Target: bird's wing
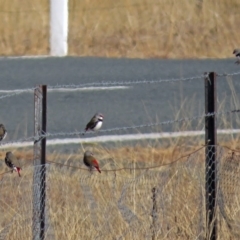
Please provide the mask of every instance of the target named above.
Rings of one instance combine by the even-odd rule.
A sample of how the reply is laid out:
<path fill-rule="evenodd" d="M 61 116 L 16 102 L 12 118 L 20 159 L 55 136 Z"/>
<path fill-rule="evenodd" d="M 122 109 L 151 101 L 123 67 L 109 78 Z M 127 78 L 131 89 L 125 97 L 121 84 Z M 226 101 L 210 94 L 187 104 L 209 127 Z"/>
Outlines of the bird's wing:
<path fill-rule="evenodd" d="M 93 166 L 95 167 L 99 167 L 98 161 L 94 158 L 93 157 L 92 162 Z"/>
<path fill-rule="evenodd" d="M 97 120 L 94 116 L 86 126 L 85 130 L 92 129 L 96 126 L 97 122 Z"/>
<path fill-rule="evenodd" d="M 88 160 L 87 157 L 84 157 L 83 161 L 86 166 L 90 167 L 91 165 Z"/>
<path fill-rule="evenodd" d="M 13 166 L 12 162 L 11 161 L 8 157 L 5 157 L 5 162 L 8 167 L 12 168 Z"/>

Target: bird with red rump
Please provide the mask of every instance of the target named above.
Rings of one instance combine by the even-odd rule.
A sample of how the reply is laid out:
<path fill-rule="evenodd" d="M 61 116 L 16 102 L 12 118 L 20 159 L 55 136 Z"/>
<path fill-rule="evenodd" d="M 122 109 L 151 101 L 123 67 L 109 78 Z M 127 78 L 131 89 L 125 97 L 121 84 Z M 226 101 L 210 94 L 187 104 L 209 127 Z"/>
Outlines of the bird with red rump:
<path fill-rule="evenodd" d="M 92 152 L 88 151 L 87 150 L 84 154 L 84 156 L 83 161 L 85 165 L 89 168 L 90 172 L 91 172 L 95 167 L 100 174 L 101 172 L 101 171 L 99 167 L 99 164 L 95 157 L 94 157 Z"/>

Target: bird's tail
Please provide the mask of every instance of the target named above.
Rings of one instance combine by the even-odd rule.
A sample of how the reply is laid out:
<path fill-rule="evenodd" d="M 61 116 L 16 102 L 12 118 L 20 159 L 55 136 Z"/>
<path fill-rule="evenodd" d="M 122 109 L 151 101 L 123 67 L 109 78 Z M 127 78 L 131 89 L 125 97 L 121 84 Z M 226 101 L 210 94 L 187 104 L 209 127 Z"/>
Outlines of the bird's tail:
<path fill-rule="evenodd" d="M 15 167 L 15 171 L 18 173 L 19 177 L 21 177 L 20 170 L 22 169 L 19 167 Z"/>
<path fill-rule="evenodd" d="M 97 169 L 100 174 L 101 172 L 101 171 L 99 167 L 99 165 L 97 161 L 98 160 L 94 160 L 93 162 L 93 166 Z"/>
<path fill-rule="evenodd" d="M 95 166 L 95 168 L 99 171 L 97 172 L 101 173 L 101 171 L 98 166 Z"/>

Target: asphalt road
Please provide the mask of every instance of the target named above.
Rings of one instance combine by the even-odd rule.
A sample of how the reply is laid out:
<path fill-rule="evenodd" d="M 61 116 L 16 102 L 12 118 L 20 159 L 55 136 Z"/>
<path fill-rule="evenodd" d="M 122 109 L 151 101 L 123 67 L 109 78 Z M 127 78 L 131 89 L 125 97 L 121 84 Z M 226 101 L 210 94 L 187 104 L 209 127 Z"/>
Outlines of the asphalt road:
<path fill-rule="evenodd" d="M 83 130 L 87 122 L 95 112 L 101 112 L 105 115 L 103 129 L 144 124 L 159 121 L 159 122 L 198 115 L 204 113 L 204 79 L 197 79 L 185 82 L 153 84 L 141 84 L 122 89 L 108 90 L 97 90 L 65 92 L 48 92 L 48 118 L 47 131 L 52 132 L 69 132 Z M 68 57 L 64 58 L 48 58 L 22 59 L 0 58 L 1 69 L 0 73 L 1 85 L 0 90 L 10 90 L 35 87 L 40 84 L 54 85 L 87 83 L 103 81 L 124 81 L 168 79 L 201 75 L 205 72 L 215 71 L 219 73 L 225 73 L 240 72 L 240 66 L 234 64 L 235 59 L 213 60 L 164 60 L 152 59 L 148 60 L 132 59 L 117 59 L 95 58 Z M 29 92 L 0 100 L 1 104 L 0 122 L 4 123 L 8 130 L 7 141 L 21 138 L 33 135 L 34 117 L 33 93 Z M 222 112 L 239 107 L 240 75 L 226 79 L 225 77 L 218 78 L 218 104 Z M 203 122 L 194 121 L 183 126 L 176 124 L 171 124 L 161 127 L 162 131 L 185 130 L 198 130 L 203 128 Z M 130 131 L 120 131 L 110 134 L 118 134 L 157 131 L 152 129 L 142 129 Z M 227 122 L 235 118 L 225 117 Z M 223 124 L 219 120 L 219 127 L 223 128 Z M 235 90 L 237 96 L 233 98 Z M 1 96 L 7 93 L 0 93 Z"/>

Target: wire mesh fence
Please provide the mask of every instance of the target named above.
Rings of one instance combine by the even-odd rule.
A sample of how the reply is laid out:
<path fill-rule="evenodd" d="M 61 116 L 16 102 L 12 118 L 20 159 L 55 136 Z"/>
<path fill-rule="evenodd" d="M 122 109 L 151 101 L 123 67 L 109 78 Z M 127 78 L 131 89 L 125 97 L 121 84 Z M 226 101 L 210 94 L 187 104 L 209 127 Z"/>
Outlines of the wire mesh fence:
<path fill-rule="evenodd" d="M 207 203 L 206 196 L 206 183 L 210 178 L 216 185 L 216 195 L 212 200 L 217 206 L 212 216 L 217 220 L 217 228 L 219 239 L 239 239 L 238 187 L 239 155 L 237 151 L 231 151 L 219 146 L 208 147 L 208 153 L 204 147 L 185 155 L 179 152 L 175 159 L 169 157 L 165 159 L 167 164 L 163 164 L 161 160 L 161 154 L 156 148 L 154 153 L 148 148 L 150 144 L 146 141 L 143 145 L 150 153 L 147 158 L 139 160 L 136 156 L 133 161 L 122 154 L 117 160 L 111 153 L 111 149 L 108 150 L 110 158 L 100 158 L 101 174 L 94 171 L 90 173 L 82 163 L 82 152 L 75 158 L 70 160 L 72 153 L 67 158 L 65 154 L 59 154 L 53 161 L 49 153 L 46 164 L 32 166 L 32 160 L 21 165 L 23 169 L 21 178 L 10 171 L 0 174 L 0 209 L 2 213 L 0 217 L 0 239 L 40 239 L 59 239 L 183 239 L 210 239 L 210 232 L 213 228 L 208 227 L 208 215 L 206 216 Z M 215 116 L 219 118 L 236 116 L 239 112 L 237 100 L 235 104 L 236 109 L 228 108 L 226 110 L 197 115 L 192 114 L 164 121 L 142 123 L 100 130 L 98 134 L 116 133 L 123 132 L 128 133 L 132 130 L 147 129 L 153 132 L 160 132 L 154 127 L 165 125 L 174 125 L 192 122 Z M 69 131 L 69 125 L 64 122 L 68 131 L 58 127 L 58 132 L 42 132 L 40 125 L 34 129 L 39 130 L 37 134 L 16 140 L 3 142 L 1 148 L 5 148 L 16 143 L 35 142 L 46 138 L 51 139 L 68 136 L 81 138 L 83 131 Z M 195 77 L 152 81 L 128 81 L 125 85 L 147 84 L 158 83 L 167 84 L 192 80 L 200 80 L 199 76 Z M 215 157 L 216 167 L 214 174 L 210 171 L 206 173 L 205 161 L 208 156 Z M 37 88 L 28 88 L 26 89 L 18 89 L 5 95 L 5 100 L 18 94 L 35 90 Z M 50 89 L 73 88 L 86 87 L 86 85 L 63 85 L 51 86 Z M 111 82 L 92 83 L 92 86 L 99 85 L 114 85 L 116 81 Z M 236 72 L 217 76 L 222 77 L 234 76 L 240 74 Z M 139 154 L 139 150 L 132 150 L 131 156 Z M 35 117 L 44 111 L 39 108 L 35 113 Z M 50 99 L 50 110 L 55 107 L 51 106 L 53 99 Z M 153 154 L 155 159 L 154 163 L 148 160 L 153 158 Z M 124 149 L 129 152 L 129 146 Z M 38 158 L 42 155 L 38 152 Z M 66 111 L 66 116 L 70 113 Z M 17 123 L 19 119 L 14 119 Z"/>
<path fill-rule="evenodd" d="M 62 164 L 66 159 L 60 159 L 59 164 L 50 163 L 45 165 L 46 173 L 46 196 L 44 218 L 45 239 L 205 239 L 208 234 L 206 226 L 207 220 L 205 210 L 205 148 L 201 148 L 188 156 L 169 164 L 156 166 L 151 165 L 147 162 L 136 162 L 134 166 L 127 162 L 118 163 L 112 159 L 101 159 L 102 173 L 95 171 L 91 173 L 83 167 L 81 161 L 72 162 L 71 166 L 66 166 Z M 34 172 L 41 177 L 44 169 L 40 166 L 25 166 L 21 179 L 16 175 L 9 173 L 3 175 L 0 182 L 1 207 L 0 227 L 1 225 L 0 239 L 31 239 L 33 232 L 32 220 L 35 216 L 33 206 L 35 195 L 40 193 L 34 192 L 33 180 Z M 217 207 L 215 214 L 219 235 L 218 239 L 239 239 L 239 197 L 240 187 L 238 174 L 240 167 L 239 162 L 240 158 L 238 153 L 219 146 L 214 146 L 216 149 L 217 169 L 216 173 L 218 186 L 216 203 Z M 124 169 L 118 169 L 121 163 Z"/>

